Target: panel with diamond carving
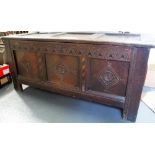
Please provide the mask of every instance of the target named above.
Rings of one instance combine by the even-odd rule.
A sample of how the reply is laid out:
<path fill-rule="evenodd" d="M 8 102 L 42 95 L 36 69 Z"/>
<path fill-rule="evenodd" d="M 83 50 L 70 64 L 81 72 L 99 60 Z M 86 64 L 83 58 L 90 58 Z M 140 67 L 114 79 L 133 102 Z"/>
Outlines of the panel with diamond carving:
<path fill-rule="evenodd" d="M 86 87 L 87 91 L 92 90 L 92 91 L 101 92 L 117 95 L 121 96 L 125 96 L 126 92 L 127 78 L 128 78 L 129 64 L 128 62 L 108 61 L 104 60 L 90 58 L 88 67 L 89 66 L 87 78 Z"/>
<path fill-rule="evenodd" d="M 102 69 L 98 76 L 98 79 L 102 85 L 105 89 L 109 88 L 118 84 L 120 80 L 119 76 L 117 74 L 111 66 L 110 62 L 107 67 L 103 70 Z"/>

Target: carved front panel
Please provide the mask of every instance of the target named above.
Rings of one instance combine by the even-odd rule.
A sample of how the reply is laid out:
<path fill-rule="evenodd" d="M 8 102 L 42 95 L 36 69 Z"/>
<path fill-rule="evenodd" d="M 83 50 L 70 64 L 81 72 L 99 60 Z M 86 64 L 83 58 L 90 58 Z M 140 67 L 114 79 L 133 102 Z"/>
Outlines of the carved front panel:
<path fill-rule="evenodd" d="M 63 89 L 72 90 L 80 90 L 80 80 L 79 61 L 79 57 L 71 56 L 60 55 L 54 54 L 46 54 L 47 73 L 47 77 L 50 84 L 55 87 Z"/>
<path fill-rule="evenodd" d="M 102 92 L 112 94 L 121 96 L 125 96 L 127 83 L 129 67 L 129 63 L 127 62 L 115 61 L 96 59 L 90 58 L 89 61 L 88 67 L 88 71 L 86 87 L 87 90 L 90 90 L 102 93 Z"/>
<path fill-rule="evenodd" d="M 43 70 L 42 55 L 38 53 L 32 52 L 26 52 L 22 51 L 18 50 L 20 51 L 14 51 L 14 55 L 16 60 L 16 64 L 18 73 L 18 75 L 23 76 L 23 77 L 31 79 L 36 80 L 42 79 Z"/>

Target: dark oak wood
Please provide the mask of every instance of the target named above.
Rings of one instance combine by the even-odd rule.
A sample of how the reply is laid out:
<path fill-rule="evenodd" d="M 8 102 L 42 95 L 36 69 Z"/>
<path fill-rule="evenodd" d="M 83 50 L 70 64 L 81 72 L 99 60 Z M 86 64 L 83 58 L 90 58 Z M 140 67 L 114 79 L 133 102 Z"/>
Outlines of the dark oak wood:
<path fill-rule="evenodd" d="M 145 48 L 135 48 L 133 52 L 131 64 L 129 74 L 127 89 L 126 96 L 126 100 L 124 106 L 124 110 L 123 115 L 124 113 L 124 118 L 135 121 L 136 119 L 137 114 L 139 105 L 140 97 L 141 99 L 141 94 L 145 80 L 147 69 L 147 64 L 149 53 L 149 49 Z"/>
<path fill-rule="evenodd" d="M 123 113 L 123 117 L 134 122 L 136 120 L 141 94 L 147 69 L 147 62 L 150 48 L 154 47 L 153 43 L 140 41 L 137 41 L 137 38 L 128 39 L 128 37 L 121 41 L 121 37 L 117 36 L 114 38 L 108 39 L 101 33 L 53 33 L 45 34 L 35 33 L 31 34 L 5 37 L 3 39 L 5 42 L 7 52 L 10 57 L 9 61 L 15 89 L 21 91 L 22 91 L 22 84 L 25 84 L 65 95 L 79 98 L 104 104 L 116 107 L 122 109 Z"/>

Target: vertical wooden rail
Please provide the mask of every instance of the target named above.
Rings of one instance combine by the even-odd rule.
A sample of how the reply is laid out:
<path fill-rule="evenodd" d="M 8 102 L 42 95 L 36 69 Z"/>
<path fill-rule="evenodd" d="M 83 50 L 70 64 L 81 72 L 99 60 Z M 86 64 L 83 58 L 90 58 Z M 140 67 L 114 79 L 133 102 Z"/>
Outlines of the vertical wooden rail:
<path fill-rule="evenodd" d="M 13 50 L 10 45 L 10 41 L 6 39 L 2 41 L 5 43 L 5 47 L 8 55 L 7 56 L 8 60 L 7 58 L 7 61 L 10 66 L 10 68 L 12 79 L 14 84 L 14 88 L 19 91 L 23 91 L 22 84 L 20 83 L 19 82 L 17 78 L 17 69 L 15 61 L 14 53 Z"/>
<path fill-rule="evenodd" d="M 82 92 L 86 91 L 85 90 L 86 80 L 86 58 L 87 57 L 83 56 L 81 58 L 81 77 L 82 83 L 81 84 Z"/>

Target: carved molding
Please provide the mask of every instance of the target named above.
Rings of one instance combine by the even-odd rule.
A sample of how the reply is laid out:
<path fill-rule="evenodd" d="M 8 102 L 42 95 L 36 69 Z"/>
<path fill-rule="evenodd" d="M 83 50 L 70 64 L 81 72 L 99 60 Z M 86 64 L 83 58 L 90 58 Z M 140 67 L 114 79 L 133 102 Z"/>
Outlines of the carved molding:
<path fill-rule="evenodd" d="M 126 61 L 130 61 L 130 58 L 131 48 L 127 47 L 115 46 L 101 46 L 103 47 L 99 46 L 100 47 L 94 46 L 96 47 L 91 47 L 88 49 L 87 56 L 95 58 L 98 58 L 110 60 L 115 60 Z"/>
<path fill-rule="evenodd" d="M 113 50 L 115 51 L 108 51 L 108 50 L 104 52 L 96 51 L 92 51 L 87 54 L 88 56 L 94 58 L 98 58 L 110 60 L 116 60 L 125 61 L 129 61 L 129 56 L 127 52 L 123 52 L 119 51 L 120 52 Z"/>
<path fill-rule="evenodd" d="M 82 68 L 81 69 L 82 75 L 82 79 L 85 79 L 86 73 L 86 58 L 84 57 L 82 57 L 81 62 Z"/>
<path fill-rule="evenodd" d="M 96 46 L 84 47 L 79 48 L 75 46 L 68 46 L 64 44 L 62 45 L 57 45 L 53 44 L 52 46 L 45 47 L 40 47 L 29 45 L 13 45 L 13 49 L 16 50 L 32 51 L 36 52 L 49 53 L 60 54 L 64 55 L 81 56 L 88 56 L 88 57 L 104 59 L 111 60 L 129 61 L 130 61 L 130 51 L 131 49 L 127 47 L 125 48 L 124 46 L 123 48 L 118 46 L 110 46 L 109 48 L 102 46 L 104 47 L 100 47 L 100 45 Z"/>
<path fill-rule="evenodd" d="M 82 87 L 82 91 L 85 91 L 85 86 L 86 72 L 86 59 L 87 58 L 83 57 L 81 59 L 81 73 Z"/>

